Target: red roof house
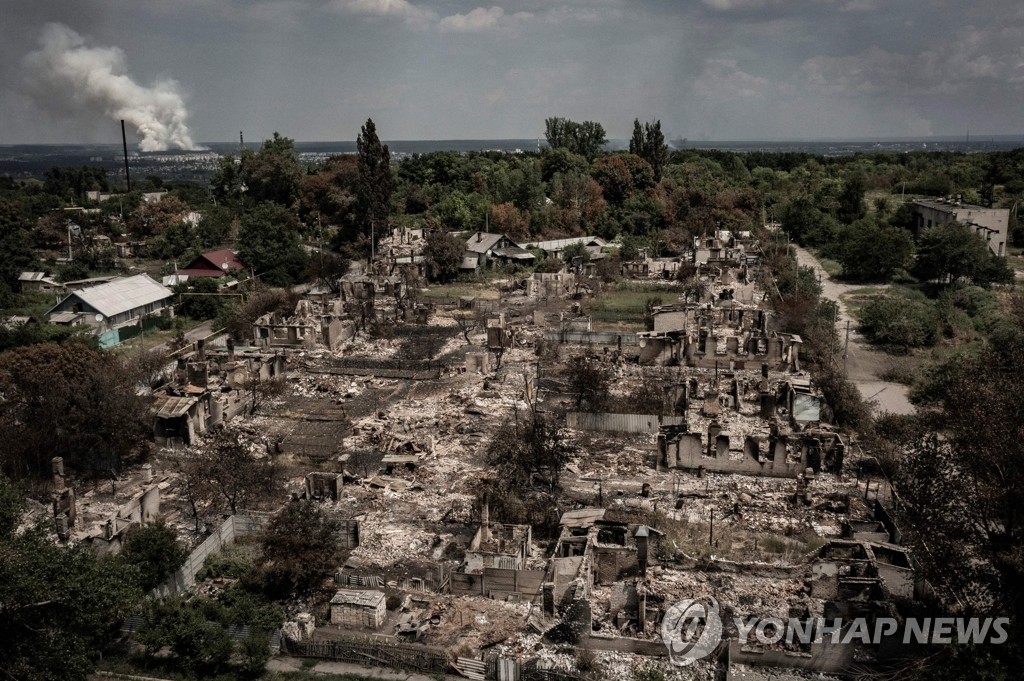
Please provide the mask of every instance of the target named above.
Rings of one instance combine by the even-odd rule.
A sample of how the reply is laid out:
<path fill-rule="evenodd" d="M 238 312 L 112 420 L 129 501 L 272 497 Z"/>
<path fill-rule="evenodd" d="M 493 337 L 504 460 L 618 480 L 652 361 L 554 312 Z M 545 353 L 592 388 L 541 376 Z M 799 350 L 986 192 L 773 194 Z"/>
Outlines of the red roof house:
<path fill-rule="evenodd" d="M 193 277 L 222 277 L 238 271 L 243 271 L 247 268 L 239 259 L 237 255 L 232 249 L 225 248 L 204 252 L 187 266 L 176 271 L 174 275 Z"/>

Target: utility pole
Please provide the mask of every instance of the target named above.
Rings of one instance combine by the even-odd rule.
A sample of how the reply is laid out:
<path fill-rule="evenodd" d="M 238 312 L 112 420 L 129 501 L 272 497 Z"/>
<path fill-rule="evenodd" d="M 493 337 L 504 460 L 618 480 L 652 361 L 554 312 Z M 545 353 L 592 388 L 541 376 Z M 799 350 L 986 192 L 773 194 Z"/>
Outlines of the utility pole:
<path fill-rule="evenodd" d="M 850 324 L 850 320 L 847 320 L 846 325 L 846 330 L 844 348 L 843 354 L 844 364 L 844 374 L 847 368 L 848 348 L 849 342 Z"/>
<path fill-rule="evenodd" d="M 714 519 L 714 509 L 711 509 L 710 517 L 709 534 L 709 546 L 713 546 L 713 541 Z"/>

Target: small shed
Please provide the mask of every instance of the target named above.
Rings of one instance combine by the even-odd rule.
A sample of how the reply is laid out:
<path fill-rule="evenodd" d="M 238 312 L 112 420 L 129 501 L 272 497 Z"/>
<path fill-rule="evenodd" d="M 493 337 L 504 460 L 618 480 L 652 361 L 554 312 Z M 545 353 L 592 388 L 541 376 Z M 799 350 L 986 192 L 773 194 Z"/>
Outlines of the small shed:
<path fill-rule="evenodd" d="M 332 624 L 354 626 L 367 626 L 375 629 L 381 626 L 386 616 L 385 594 L 381 591 L 369 590 L 354 590 L 342 589 L 337 592 L 330 602 L 330 618 Z"/>

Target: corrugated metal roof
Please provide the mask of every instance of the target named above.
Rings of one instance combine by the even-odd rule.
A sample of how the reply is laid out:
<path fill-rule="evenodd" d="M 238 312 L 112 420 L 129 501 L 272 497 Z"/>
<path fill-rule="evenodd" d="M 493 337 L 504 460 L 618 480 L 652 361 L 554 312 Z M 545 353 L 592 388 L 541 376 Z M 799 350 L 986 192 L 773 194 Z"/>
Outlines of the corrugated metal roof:
<path fill-rule="evenodd" d="M 563 250 L 567 247 L 575 244 L 603 246 L 607 245 L 608 241 L 596 236 L 583 236 L 553 240 L 533 242 L 522 244 L 526 248 L 536 248 L 546 251 L 556 251 Z"/>
<path fill-rule="evenodd" d="M 78 291 L 71 294 L 109 318 L 131 310 L 172 297 L 172 292 L 145 274 L 142 274 L 119 279 Z"/>
<path fill-rule="evenodd" d="M 36 272 L 26 271 L 19 274 L 18 280 L 22 282 L 41 281 L 45 276 L 45 272 Z"/>
<path fill-rule="evenodd" d="M 515 259 L 529 260 L 536 259 L 533 254 L 526 250 L 516 246 L 512 246 L 504 248 L 496 249 L 492 253 L 497 257 L 503 257 Z"/>
<path fill-rule="evenodd" d="M 78 313 L 70 311 L 49 315 L 49 322 L 55 324 L 69 324 L 75 321 L 83 313 Z"/>
<path fill-rule="evenodd" d="M 158 418 L 176 418 L 183 415 L 198 401 L 198 397 L 186 397 L 165 395 L 157 397 L 154 401 L 152 408 Z"/>

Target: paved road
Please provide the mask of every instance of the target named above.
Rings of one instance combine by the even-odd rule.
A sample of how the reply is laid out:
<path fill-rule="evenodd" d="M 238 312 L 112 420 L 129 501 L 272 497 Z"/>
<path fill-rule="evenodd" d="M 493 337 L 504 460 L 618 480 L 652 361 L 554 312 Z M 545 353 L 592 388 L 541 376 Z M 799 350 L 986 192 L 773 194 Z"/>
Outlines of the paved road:
<path fill-rule="evenodd" d="M 338 661 L 319 660 L 309 671 L 318 674 L 329 675 L 354 675 L 365 678 L 379 679 L 383 681 L 436 681 L 438 675 L 429 676 L 424 674 L 415 673 L 386 668 L 366 666 Z M 301 670 L 302 659 L 285 656 L 279 656 L 268 660 L 267 671 L 287 672 Z M 461 677 L 445 675 L 447 679 L 463 681 Z"/>
<path fill-rule="evenodd" d="M 865 399 L 874 402 L 873 413 L 913 414 L 915 409 L 907 397 L 908 389 L 905 385 L 882 380 L 879 375 L 899 360 L 873 348 L 857 330 L 857 321 L 851 316 L 841 295 L 855 288 L 866 288 L 862 286 L 852 286 L 834 281 L 824 270 L 816 258 L 804 248 L 794 246 L 799 265 L 814 268 L 821 281 L 824 296 L 837 302 L 839 307 L 839 314 L 836 322 L 840 343 L 844 342 L 848 320 L 850 324 L 849 344 L 846 361 L 848 378 L 854 384 Z"/>

